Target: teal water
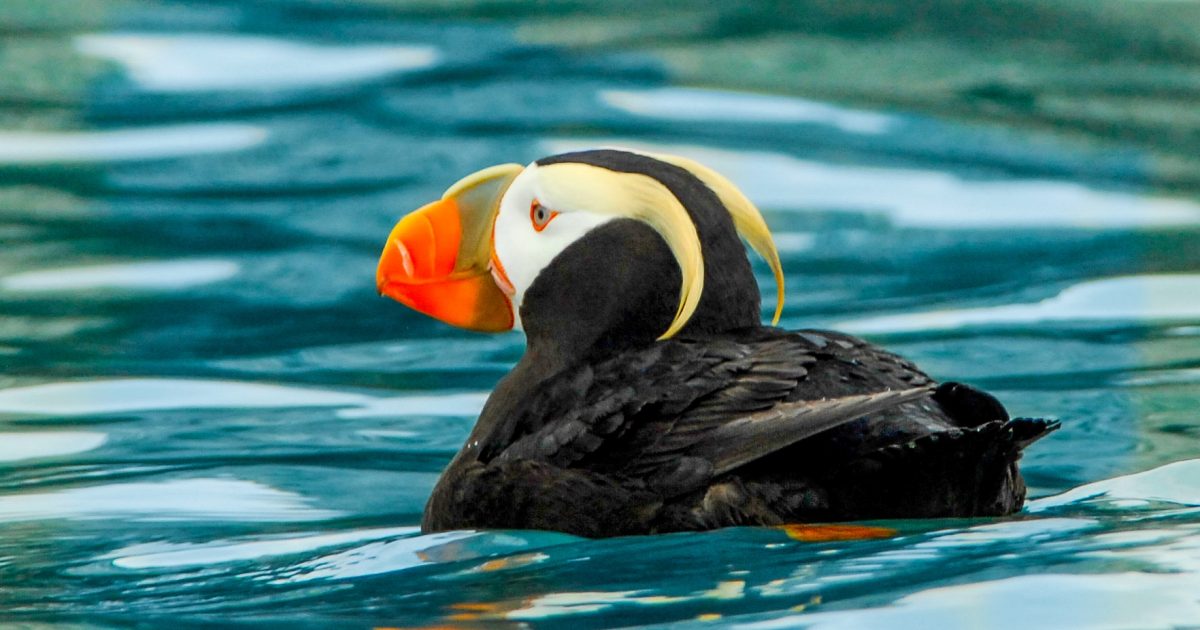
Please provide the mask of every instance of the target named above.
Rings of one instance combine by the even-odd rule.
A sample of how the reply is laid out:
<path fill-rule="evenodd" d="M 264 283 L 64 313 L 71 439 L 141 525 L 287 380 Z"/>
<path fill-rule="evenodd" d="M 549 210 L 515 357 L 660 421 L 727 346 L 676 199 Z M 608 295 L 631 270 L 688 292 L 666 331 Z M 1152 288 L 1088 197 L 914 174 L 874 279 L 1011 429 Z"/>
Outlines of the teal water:
<path fill-rule="evenodd" d="M 632 4 L 589 21 L 568 5 L 533 10 L 517 3 L 170 2 L 149 0 L 30 2 L 0 4 L 0 583 L 0 625 L 89 627 L 250 625 L 303 627 L 729 625 L 757 628 L 1168 628 L 1200 625 L 1200 204 L 1173 144 L 1121 118 L 1101 137 L 1046 133 L 1046 107 L 985 119 L 971 107 L 945 112 L 908 97 L 878 103 L 868 69 L 840 90 L 772 83 L 737 66 L 778 35 L 753 20 Z M 965 380 L 995 392 L 1015 414 L 1058 417 L 1065 428 L 1030 451 L 1023 464 L 1035 498 L 1023 513 L 1008 519 L 886 522 L 897 534 L 876 541 L 806 542 L 769 528 L 594 541 L 541 532 L 457 532 L 422 537 L 416 529 L 426 495 L 467 433 L 489 390 L 523 350 L 520 334 L 485 336 L 452 330 L 374 295 L 374 264 L 393 221 L 477 168 L 596 144 L 655 148 L 690 155 L 729 175 L 763 208 L 780 248 L 789 286 L 783 326 L 836 327 L 867 336 L 916 360 L 936 377 Z M 780 25 L 805 46 L 874 35 L 843 23 L 817 27 L 858 29 L 835 37 Z M 1162 79 L 1152 98 L 1194 94 L 1172 78 L 1187 70 L 1166 64 L 1143 80 Z M 663 22 L 691 29 L 685 39 L 661 33 Z M 1102 67 L 1109 57 L 1095 51 L 1074 61 Z"/>

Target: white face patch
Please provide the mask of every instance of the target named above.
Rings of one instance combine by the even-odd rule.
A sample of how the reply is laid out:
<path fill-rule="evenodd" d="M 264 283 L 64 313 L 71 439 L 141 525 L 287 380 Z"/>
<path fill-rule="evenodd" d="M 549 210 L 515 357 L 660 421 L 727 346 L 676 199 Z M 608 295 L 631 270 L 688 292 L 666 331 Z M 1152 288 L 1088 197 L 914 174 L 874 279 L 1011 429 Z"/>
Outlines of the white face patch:
<path fill-rule="evenodd" d="M 610 214 L 601 214 L 571 207 L 564 201 L 550 197 L 540 184 L 540 175 L 536 164 L 531 164 L 514 179 L 501 201 L 494 228 L 494 252 L 515 291 L 513 298 L 515 330 L 521 328 L 519 309 L 525 294 L 539 274 L 560 253 L 591 230 L 617 217 Z M 540 231 L 535 229 L 531 216 L 531 207 L 535 200 L 548 210 L 559 213 Z"/>

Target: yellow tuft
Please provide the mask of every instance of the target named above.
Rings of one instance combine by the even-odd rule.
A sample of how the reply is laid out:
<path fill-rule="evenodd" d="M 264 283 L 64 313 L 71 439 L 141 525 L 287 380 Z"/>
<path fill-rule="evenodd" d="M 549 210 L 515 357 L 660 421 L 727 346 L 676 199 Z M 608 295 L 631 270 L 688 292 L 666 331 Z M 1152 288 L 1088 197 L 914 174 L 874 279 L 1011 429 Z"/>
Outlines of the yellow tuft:
<path fill-rule="evenodd" d="M 698 178 L 714 192 L 731 215 L 737 231 L 759 255 L 763 257 L 769 265 L 774 275 L 777 291 L 777 302 L 771 325 L 777 325 L 781 317 L 785 296 L 785 282 L 780 258 L 769 229 L 759 210 L 731 181 L 710 168 L 688 158 L 666 154 L 644 153 L 645 155 L 682 168 Z"/>
<path fill-rule="evenodd" d="M 646 175 L 617 172 L 587 164 L 564 162 L 537 167 L 546 171 L 546 177 L 541 178 L 543 190 L 548 198 L 573 200 L 572 209 L 605 214 L 642 221 L 652 228 L 666 241 L 680 268 L 682 278 L 679 305 L 670 326 L 658 339 L 673 337 L 684 327 L 698 306 L 704 288 L 704 267 L 699 236 L 689 214 L 678 199 L 660 182 Z"/>

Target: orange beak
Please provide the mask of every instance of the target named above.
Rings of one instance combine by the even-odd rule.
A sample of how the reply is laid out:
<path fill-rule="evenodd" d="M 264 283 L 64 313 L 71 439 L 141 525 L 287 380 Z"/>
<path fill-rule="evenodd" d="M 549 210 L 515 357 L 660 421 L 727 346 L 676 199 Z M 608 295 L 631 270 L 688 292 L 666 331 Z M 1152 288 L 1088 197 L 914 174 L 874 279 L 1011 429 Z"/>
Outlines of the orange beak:
<path fill-rule="evenodd" d="M 379 292 L 415 310 L 457 327 L 486 332 L 510 331 L 514 324 L 513 303 L 494 281 L 489 265 L 493 250 L 491 236 L 499 199 L 521 169 L 519 165 L 500 165 L 471 175 L 452 186 L 440 200 L 429 204 L 405 216 L 392 230 L 379 261 L 376 280 Z"/>

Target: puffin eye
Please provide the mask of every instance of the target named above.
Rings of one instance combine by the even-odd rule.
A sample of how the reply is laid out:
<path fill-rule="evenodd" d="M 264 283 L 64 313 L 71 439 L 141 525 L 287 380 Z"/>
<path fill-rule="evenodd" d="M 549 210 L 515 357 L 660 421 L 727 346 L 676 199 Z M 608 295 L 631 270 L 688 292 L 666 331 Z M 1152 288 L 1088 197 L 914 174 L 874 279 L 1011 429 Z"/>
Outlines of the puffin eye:
<path fill-rule="evenodd" d="M 531 203 L 530 212 L 530 219 L 535 231 L 541 232 L 560 212 L 550 210 L 543 206 L 536 199 Z"/>

